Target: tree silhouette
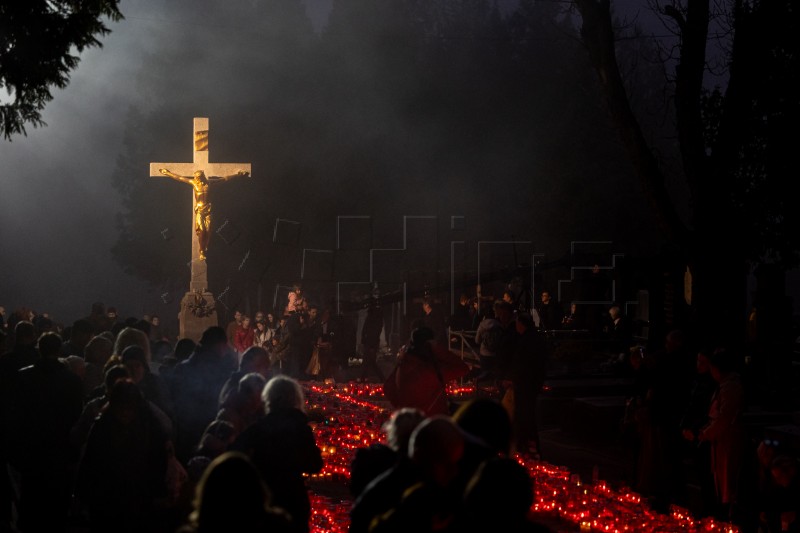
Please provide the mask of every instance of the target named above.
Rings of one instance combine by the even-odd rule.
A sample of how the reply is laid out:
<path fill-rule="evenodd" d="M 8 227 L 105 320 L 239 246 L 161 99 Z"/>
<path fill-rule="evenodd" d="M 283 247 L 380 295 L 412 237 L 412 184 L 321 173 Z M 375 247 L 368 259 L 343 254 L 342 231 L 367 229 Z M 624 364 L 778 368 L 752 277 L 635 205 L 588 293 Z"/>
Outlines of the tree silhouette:
<path fill-rule="evenodd" d="M 796 130 L 800 97 L 798 77 L 800 52 L 795 36 L 798 30 L 798 11 L 790 0 L 730 2 L 725 13 L 714 13 L 708 0 L 666 3 L 661 13 L 673 26 L 679 42 L 674 81 L 675 122 L 681 157 L 681 170 L 690 191 L 688 206 L 673 200 L 666 185 L 667 176 L 633 111 L 617 58 L 617 38 L 609 0 L 573 0 L 582 17 L 581 36 L 598 77 L 608 109 L 662 231 L 684 257 L 694 273 L 693 300 L 697 321 L 712 331 L 734 336 L 743 331 L 745 291 L 744 278 L 748 266 L 772 261 L 787 265 L 795 263 L 800 243 L 798 215 L 785 193 L 786 180 L 794 180 L 790 165 L 791 146 L 798 136 L 784 132 Z M 726 88 L 707 89 L 703 82 L 710 60 L 707 46 L 711 22 L 723 16 L 730 21 L 728 47 L 725 51 L 728 77 Z M 679 214 L 687 206 L 691 217 L 685 222 Z"/>
<path fill-rule="evenodd" d="M 0 128 L 4 137 L 10 141 L 14 134 L 26 134 L 25 125 L 30 124 L 36 127 L 45 125 L 41 118 L 41 111 L 52 98 L 51 87 L 63 88 L 68 84 L 70 71 L 76 67 L 79 61 L 78 56 L 71 53 L 73 48 L 79 53 L 88 47 L 102 46 L 97 37 L 111 32 L 103 20 L 104 16 L 115 22 L 123 18 L 118 8 L 119 0 L 97 0 L 89 2 L 79 2 L 64 0 L 49 1 L 0 1 L 0 87 L 7 90 L 12 101 L 0 105 Z"/>

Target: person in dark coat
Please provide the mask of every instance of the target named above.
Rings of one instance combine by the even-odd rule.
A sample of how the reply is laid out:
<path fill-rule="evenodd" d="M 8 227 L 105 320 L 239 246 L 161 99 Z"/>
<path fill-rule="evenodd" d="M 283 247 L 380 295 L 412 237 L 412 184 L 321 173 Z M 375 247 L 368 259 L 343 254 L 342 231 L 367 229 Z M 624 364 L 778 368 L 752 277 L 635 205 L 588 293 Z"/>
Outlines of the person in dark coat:
<path fill-rule="evenodd" d="M 271 506 L 271 494 L 251 461 L 242 453 L 228 452 L 215 459 L 206 470 L 198 485 L 194 505 L 194 509 L 189 518 L 189 524 L 180 529 L 179 533 L 217 533 L 221 532 L 250 533 L 288 533 L 292 531 L 289 517 L 281 510 Z"/>
<path fill-rule="evenodd" d="M 461 405 L 453 416 L 453 420 L 464 434 L 464 453 L 459 461 L 457 477 L 452 484 L 459 494 L 463 492 L 480 465 L 487 460 L 498 457 L 506 457 L 510 455 L 512 446 L 512 425 L 508 412 L 499 402 L 488 398 L 476 398 Z"/>
<path fill-rule="evenodd" d="M 71 355 L 75 355 L 84 358 L 85 356 L 85 347 L 94 335 L 95 331 L 94 326 L 90 323 L 88 319 L 79 319 L 74 322 L 71 329 L 69 340 L 62 344 L 61 353 L 63 357 L 67 357 Z M 105 330 L 96 330 L 96 333 L 100 333 Z"/>
<path fill-rule="evenodd" d="M 178 364 L 187 359 L 193 353 L 196 348 L 196 343 L 189 338 L 179 339 L 175 345 L 174 354 L 166 357 L 158 369 L 159 376 L 163 379 L 168 391 L 173 391 L 173 381 L 174 371 Z"/>
<path fill-rule="evenodd" d="M 15 339 L 13 348 L 0 356 L 0 379 L 2 384 L 8 386 L 8 383 L 15 380 L 17 372 L 23 368 L 32 365 L 40 357 L 36 349 L 36 334 L 35 327 L 30 321 L 19 321 L 14 328 L 14 337 Z"/>
<path fill-rule="evenodd" d="M 287 376 L 275 376 L 267 383 L 263 393 L 266 415 L 239 436 L 232 447 L 233 451 L 242 451 L 250 457 L 267 485 L 273 493 L 275 505 L 287 511 L 292 518 L 294 531 L 304 533 L 309 531 L 310 503 L 303 475 L 317 473 L 323 468 L 321 451 L 317 445 L 304 410 L 305 400 L 300 384 Z"/>
<path fill-rule="evenodd" d="M 264 405 L 262 397 L 262 393 L 267 381 L 261 374 L 254 372 L 242 377 L 237 388 L 220 407 L 216 420 L 228 422 L 234 427 L 236 437 L 260 419 L 264 414 Z"/>
<path fill-rule="evenodd" d="M 227 349 L 227 338 L 223 329 L 219 327 L 210 327 L 204 333 L 198 346 L 189 358 L 175 366 L 172 380 L 175 418 L 177 429 L 177 443 L 176 450 L 178 458 L 184 461 L 189 458 L 208 424 L 215 419 L 218 409 L 219 394 L 227 378 L 232 370 L 226 357 Z"/>
<path fill-rule="evenodd" d="M 9 416 L 10 442 L 9 457 L 11 464 L 21 473 L 19 512 L 19 526 L 21 530 L 56 532 L 64 530 L 70 498 L 72 475 L 78 458 L 77 451 L 70 443 L 70 430 L 82 412 L 83 390 L 81 380 L 59 361 L 62 342 L 57 333 L 43 333 L 38 342 L 39 359 L 30 366 L 20 370 L 10 397 Z"/>
<path fill-rule="evenodd" d="M 109 367 L 104 376 L 104 385 L 103 383 L 104 394 L 90 400 L 85 404 L 80 417 L 71 430 L 71 442 L 76 449 L 83 450 L 94 422 L 101 413 L 108 402 L 108 397 L 112 389 L 116 382 L 121 380 L 130 379 L 130 374 L 125 366 L 121 365 L 117 365 Z"/>
<path fill-rule="evenodd" d="M 518 334 L 512 356 L 510 373 L 514 394 L 513 422 L 517 448 L 520 452 L 527 452 L 536 458 L 540 453 L 540 445 L 537 426 L 537 413 L 536 408 L 539 394 L 546 378 L 547 342 L 543 335 L 535 330 L 533 320 L 530 315 L 522 313 L 516 319 L 516 330 Z"/>
<path fill-rule="evenodd" d="M 607 334 L 609 342 L 609 349 L 615 354 L 625 353 L 632 345 L 633 337 L 629 322 L 623 314 L 619 306 L 611 306 L 608 311 L 609 324 L 607 326 Z"/>
<path fill-rule="evenodd" d="M 700 351 L 697 355 L 695 380 L 689 398 L 687 406 L 680 423 L 681 432 L 684 439 L 692 444 L 690 456 L 700 481 L 703 509 L 711 513 L 714 508 L 716 496 L 710 462 L 710 446 L 708 442 L 698 443 L 697 438 L 701 430 L 709 421 L 708 415 L 712 397 L 716 389 L 716 383 L 710 373 L 710 366 L 709 351 Z"/>
<path fill-rule="evenodd" d="M 330 309 L 326 308 L 322 312 L 319 320 L 315 327 L 314 336 L 319 357 L 320 367 L 319 377 L 323 380 L 330 378 L 335 378 L 339 365 L 334 357 L 333 349 L 335 338 L 335 323 L 332 319 L 332 314 Z"/>
<path fill-rule="evenodd" d="M 460 486 L 456 481 L 459 471 L 459 462 L 464 452 L 464 435 L 449 417 L 436 416 L 425 420 L 414 430 L 409 445 L 409 454 L 417 473 L 417 480 L 402 493 L 402 500 L 393 503 L 392 509 L 373 520 L 370 533 L 382 533 L 429 532 L 445 530 L 455 524 L 456 514 L 460 506 L 461 495 Z"/>
<path fill-rule="evenodd" d="M 579 309 L 577 304 L 573 302 L 570 305 L 569 312 L 564 315 L 561 324 L 561 329 L 570 330 L 581 330 L 586 328 L 586 323 L 583 309 Z"/>
<path fill-rule="evenodd" d="M 549 529 L 530 520 L 528 515 L 534 500 L 533 482 L 528 473 L 516 460 L 509 458 L 494 458 L 483 463 L 469 483 L 464 495 L 463 510 L 459 517 L 458 531 L 469 533 L 482 533 L 488 531 L 501 531 L 505 533 L 547 533 Z"/>
<path fill-rule="evenodd" d="M 369 306 L 364 324 L 362 330 L 361 342 L 363 351 L 363 358 L 361 378 L 364 382 L 370 373 L 370 372 L 377 376 L 382 382 L 385 378 L 377 364 L 377 358 L 380 345 L 380 335 L 384 328 L 384 319 L 382 310 L 375 302 Z"/>
<path fill-rule="evenodd" d="M 250 373 L 257 373 L 266 379 L 270 373 L 270 364 L 269 355 L 266 350 L 260 347 L 254 346 L 247 349 L 242 355 L 238 370 L 232 372 L 223 386 L 219 396 L 218 406 L 221 409 L 231 395 L 235 395 L 238 388 L 240 380 L 246 375 Z"/>
<path fill-rule="evenodd" d="M 132 533 L 152 530 L 156 500 L 166 494 L 166 481 L 169 439 L 136 385 L 131 380 L 123 379 L 113 385 L 108 396 L 108 404 L 92 426 L 78 474 L 77 493 L 81 501 L 87 507 L 92 531 L 97 533 L 126 532 Z"/>
<path fill-rule="evenodd" d="M 94 334 L 98 334 L 110 330 L 113 324 L 113 320 L 106 313 L 105 305 L 101 302 L 92 303 L 90 315 L 85 319 L 89 324 Z"/>
<path fill-rule="evenodd" d="M 9 412 L 12 402 L 11 396 L 15 389 L 15 385 L 18 378 L 20 369 L 32 365 L 39 357 L 36 347 L 36 332 L 35 327 L 30 321 L 18 321 L 14 328 L 15 343 L 12 349 L 7 352 L 0 347 L 0 465 L 5 465 L 7 461 L 7 454 L 6 445 L 8 428 L 6 422 L 11 413 Z M 13 497 L 12 488 L 7 469 L 3 468 L 0 472 L 0 525 L 9 522 L 12 515 L 11 510 Z M 5 332 L 0 329 L 0 339 L 5 339 Z"/>
<path fill-rule="evenodd" d="M 308 326 L 307 321 L 308 317 L 305 313 L 297 312 L 288 317 L 281 336 L 279 357 L 282 361 L 282 371 L 296 379 L 301 379 L 305 373 L 305 369 L 313 350 L 313 332 Z"/>
<path fill-rule="evenodd" d="M 434 334 L 434 339 L 439 342 L 445 342 L 447 339 L 446 323 L 445 318 L 441 310 L 437 308 L 435 308 L 430 300 L 426 299 L 422 305 L 422 309 L 423 313 L 421 319 L 426 327 L 432 330 Z"/>
<path fill-rule="evenodd" d="M 353 497 L 358 497 L 372 481 L 399 462 L 407 459 L 408 442 L 413 431 L 425 418 L 424 413 L 416 409 L 408 408 L 396 410 L 383 426 L 387 440 L 386 444 L 378 443 L 366 448 L 359 448 L 351 465 L 350 490 Z"/>
<path fill-rule="evenodd" d="M 394 461 L 390 467 L 370 480 L 366 480 L 376 471 L 382 458 L 379 452 L 359 450 L 352 465 L 351 490 L 356 499 L 350 513 L 349 533 L 367 533 L 374 518 L 388 511 L 400 501 L 405 490 L 419 480 L 419 471 L 409 458 L 408 447 L 411 434 L 424 420 L 424 414 L 417 409 L 404 408 L 394 412 L 386 426 L 388 442 L 394 454 Z M 364 461 L 370 463 L 365 466 Z"/>
<path fill-rule="evenodd" d="M 448 325 L 451 330 L 460 331 L 469 330 L 472 322 L 470 314 L 470 299 L 466 294 L 462 294 L 459 299 L 459 303 L 454 308 L 454 312 L 451 316 L 448 322 Z"/>
<path fill-rule="evenodd" d="M 546 331 L 560 328 L 564 314 L 558 302 L 553 299 L 548 291 L 541 292 L 541 300 L 536 309 L 539 315 L 540 321 L 540 329 Z"/>
<path fill-rule="evenodd" d="M 139 387 L 145 399 L 152 403 L 166 415 L 171 417 L 173 408 L 169 392 L 160 376 L 150 371 L 144 350 L 136 345 L 130 345 L 124 349 L 121 355 L 122 364 L 128 368 L 132 381 Z"/>
<path fill-rule="evenodd" d="M 104 336 L 98 335 L 91 339 L 85 348 L 84 353 L 86 365 L 86 374 L 84 380 L 84 395 L 87 396 L 97 387 L 103 385 L 104 381 L 104 369 L 113 352 L 113 342 Z"/>

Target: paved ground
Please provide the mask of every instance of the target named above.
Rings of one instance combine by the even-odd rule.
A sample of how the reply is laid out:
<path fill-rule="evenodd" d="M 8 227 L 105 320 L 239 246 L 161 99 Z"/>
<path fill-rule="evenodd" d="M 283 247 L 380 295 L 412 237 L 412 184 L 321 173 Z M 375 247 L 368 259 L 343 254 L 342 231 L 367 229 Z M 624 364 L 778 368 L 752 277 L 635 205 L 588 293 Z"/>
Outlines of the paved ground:
<path fill-rule="evenodd" d="M 558 465 L 566 466 L 584 480 L 589 481 L 596 477 L 617 486 L 624 484 L 630 485 L 633 478 L 633 458 L 632 449 L 620 442 L 591 443 L 579 437 L 568 435 L 559 428 L 551 428 L 540 431 L 542 460 Z"/>

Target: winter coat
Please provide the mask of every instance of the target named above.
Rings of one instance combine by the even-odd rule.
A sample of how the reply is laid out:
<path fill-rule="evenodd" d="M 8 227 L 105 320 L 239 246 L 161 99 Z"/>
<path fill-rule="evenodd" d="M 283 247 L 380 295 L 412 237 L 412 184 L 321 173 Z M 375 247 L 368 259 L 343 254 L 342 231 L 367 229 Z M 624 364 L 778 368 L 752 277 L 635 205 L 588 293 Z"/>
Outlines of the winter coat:
<path fill-rule="evenodd" d="M 428 343 L 421 349 L 414 351 L 402 349 L 395 369 L 384 384 L 384 393 L 395 408 L 410 407 L 420 409 L 429 416 L 440 414 L 450 414 L 446 391 L 446 384 L 465 375 L 469 369 L 459 356 L 437 343 Z"/>
<path fill-rule="evenodd" d="M 722 379 L 716 392 L 713 397 L 709 411 L 709 423 L 700 434 L 700 440 L 711 442 L 711 453 L 712 467 L 718 499 L 722 503 L 735 503 L 739 476 L 742 466 L 743 457 L 744 435 L 741 419 L 744 401 L 743 389 L 738 374 L 732 373 Z"/>
<path fill-rule="evenodd" d="M 290 514 L 298 531 L 309 531 L 310 503 L 302 474 L 311 474 L 319 472 L 323 465 L 321 451 L 317 446 L 306 415 L 298 409 L 287 408 L 272 410 L 242 433 L 233 444 L 233 449 L 244 452 L 250 456 L 273 495 L 272 503 L 277 507 L 284 509 Z"/>

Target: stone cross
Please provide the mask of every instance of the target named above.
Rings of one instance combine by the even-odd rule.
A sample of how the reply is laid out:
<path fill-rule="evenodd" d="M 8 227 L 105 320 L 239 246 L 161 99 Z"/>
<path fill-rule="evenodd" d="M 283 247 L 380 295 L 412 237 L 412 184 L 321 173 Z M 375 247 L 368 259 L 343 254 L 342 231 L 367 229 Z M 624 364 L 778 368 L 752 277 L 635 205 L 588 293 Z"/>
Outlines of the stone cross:
<path fill-rule="evenodd" d="M 251 165 L 247 163 L 209 163 L 209 119 L 195 117 L 193 121 L 193 163 L 166 163 L 156 162 L 150 163 L 150 177 L 165 177 L 161 169 L 168 169 L 172 174 L 190 178 L 198 171 L 203 171 L 206 177 L 222 176 L 227 179 L 243 172 L 249 175 L 251 171 Z M 192 225 L 192 250 L 190 292 L 207 292 L 208 284 L 206 263 L 202 256 L 199 240 L 195 235 L 196 194 L 193 194 Z"/>

